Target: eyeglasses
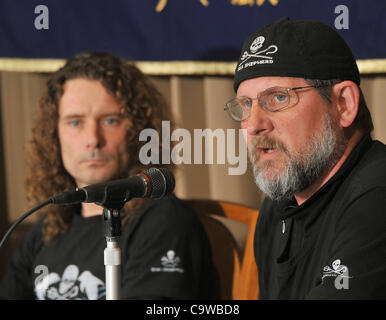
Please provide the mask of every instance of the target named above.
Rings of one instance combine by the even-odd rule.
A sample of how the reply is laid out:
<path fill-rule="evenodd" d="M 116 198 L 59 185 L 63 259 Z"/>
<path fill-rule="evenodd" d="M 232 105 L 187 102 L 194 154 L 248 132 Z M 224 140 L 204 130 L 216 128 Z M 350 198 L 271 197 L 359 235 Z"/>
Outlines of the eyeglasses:
<path fill-rule="evenodd" d="M 295 91 L 298 90 L 308 88 L 317 88 L 327 86 L 325 85 L 318 86 L 308 86 L 288 88 L 282 87 L 275 87 L 269 88 L 262 92 L 254 99 L 248 97 L 242 96 L 236 98 L 229 101 L 226 105 L 223 111 L 227 111 L 231 118 L 236 121 L 241 121 L 245 120 L 249 118 L 253 103 L 254 100 L 257 100 L 260 106 L 264 109 L 271 112 L 276 112 L 288 107 L 297 103 L 299 99 Z"/>

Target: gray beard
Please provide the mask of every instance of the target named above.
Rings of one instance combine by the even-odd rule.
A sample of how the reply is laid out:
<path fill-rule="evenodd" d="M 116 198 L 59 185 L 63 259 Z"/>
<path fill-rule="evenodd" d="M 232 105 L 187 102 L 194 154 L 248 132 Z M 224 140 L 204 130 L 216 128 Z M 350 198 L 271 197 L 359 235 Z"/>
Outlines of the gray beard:
<path fill-rule="evenodd" d="M 310 186 L 320 177 L 331 169 L 339 160 L 345 151 L 347 143 L 344 137 L 343 133 L 334 132 L 332 120 L 330 116 L 326 113 L 322 132 L 315 135 L 307 141 L 305 151 L 295 153 L 291 155 L 287 154 L 289 160 L 284 172 L 276 174 L 267 180 L 265 171 L 269 172 L 269 165 L 265 165 L 264 168 L 258 167 L 254 162 L 249 152 L 248 154 L 252 165 L 255 182 L 260 189 L 264 192 L 267 197 L 278 201 L 292 198 L 295 194 L 304 190 Z"/>

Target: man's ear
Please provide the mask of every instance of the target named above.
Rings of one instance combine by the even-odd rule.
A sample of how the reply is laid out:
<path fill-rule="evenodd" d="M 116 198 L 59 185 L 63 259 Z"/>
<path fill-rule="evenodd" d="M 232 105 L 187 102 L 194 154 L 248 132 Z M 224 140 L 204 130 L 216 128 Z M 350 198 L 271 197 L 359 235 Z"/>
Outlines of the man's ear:
<path fill-rule="evenodd" d="M 342 127 L 349 127 L 354 121 L 357 115 L 358 111 L 359 97 L 360 95 L 358 86 L 354 82 L 350 81 L 344 81 L 337 84 L 332 88 L 332 93 L 333 101 L 337 109 L 339 116 L 339 122 Z"/>

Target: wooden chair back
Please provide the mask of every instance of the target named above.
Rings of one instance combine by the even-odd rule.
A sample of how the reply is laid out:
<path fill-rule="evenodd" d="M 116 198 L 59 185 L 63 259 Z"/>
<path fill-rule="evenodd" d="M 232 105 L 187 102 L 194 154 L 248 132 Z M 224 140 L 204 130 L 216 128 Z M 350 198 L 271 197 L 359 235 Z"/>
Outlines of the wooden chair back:
<path fill-rule="evenodd" d="M 258 281 L 257 268 L 255 263 L 253 247 L 254 235 L 255 227 L 258 215 L 258 210 L 245 206 L 224 201 L 206 200 L 197 199 L 193 200 L 185 200 L 193 209 L 199 217 L 208 235 L 212 248 L 214 263 L 218 271 L 220 286 L 220 298 L 230 300 L 254 300 L 258 299 Z"/>

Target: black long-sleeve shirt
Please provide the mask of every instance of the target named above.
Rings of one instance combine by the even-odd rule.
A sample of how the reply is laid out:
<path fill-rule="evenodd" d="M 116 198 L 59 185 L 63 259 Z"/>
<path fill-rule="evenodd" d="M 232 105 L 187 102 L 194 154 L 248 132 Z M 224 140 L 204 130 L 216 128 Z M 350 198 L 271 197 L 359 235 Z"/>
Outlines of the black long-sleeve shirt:
<path fill-rule="evenodd" d="M 255 234 L 254 251 L 259 274 L 260 299 L 386 299 L 386 146 L 378 141 L 372 141 L 369 135 L 365 135 L 360 141 L 335 175 L 310 198 L 299 207 L 294 199 L 280 202 L 265 199 L 261 208 Z"/>

